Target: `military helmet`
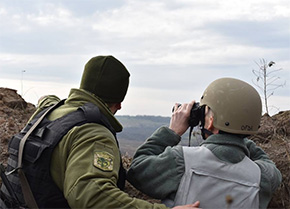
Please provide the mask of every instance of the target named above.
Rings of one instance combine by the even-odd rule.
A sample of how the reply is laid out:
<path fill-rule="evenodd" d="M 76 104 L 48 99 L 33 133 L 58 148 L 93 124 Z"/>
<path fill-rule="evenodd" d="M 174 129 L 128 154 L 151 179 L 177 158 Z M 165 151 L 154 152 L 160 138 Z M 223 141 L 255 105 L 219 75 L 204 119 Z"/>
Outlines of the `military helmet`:
<path fill-rule="evenodd" d="M 207 105 L 212 110 L 214 114 L 214 118 L 213 125 L 220 130 L 230 133 L 239 134 L 251 135 L 252 134 L 257 133 L 259 126 L 261 118 L 262 110 L 262 106 L 261 99 L 258 93 L 252 86 L 245 82 L 237 79 L 231 78 L 222 78 L 214 81 L 207 87 L 203 94 L 201 98 L 200 105 Z"/>

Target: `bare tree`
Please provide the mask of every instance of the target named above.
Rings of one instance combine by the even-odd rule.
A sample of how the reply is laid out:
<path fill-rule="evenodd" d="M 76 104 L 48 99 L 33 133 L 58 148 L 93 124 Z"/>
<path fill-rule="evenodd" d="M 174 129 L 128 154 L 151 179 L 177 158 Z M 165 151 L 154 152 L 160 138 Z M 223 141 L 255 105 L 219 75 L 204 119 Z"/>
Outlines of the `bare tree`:
<path fill-rule="evenodd" d="M 265 59 L 260 59 L 259 63 L 255 62 L 258 66 L 258 70 L 252 70 L 253 74 L 256 76 L 256 80 L 253 80 L 253 83 L 263 92 L 263 96 L 262 97 L 264 100 L 265 105 L 266 113 L 269 114 L 268 103 L 268 99 L 274 94 L 274 90 L 275 90 L 280 87 L 282 87 L 286 85 L 286 80 L 283 84 L 279 84 L 278 81 L 281 78 L 277 76 L 277 72 L 282 70 L 282 68 L 276 69 L 269 69 L 271 68 L 276 64 L 273 60 L 268 63 Z"/>

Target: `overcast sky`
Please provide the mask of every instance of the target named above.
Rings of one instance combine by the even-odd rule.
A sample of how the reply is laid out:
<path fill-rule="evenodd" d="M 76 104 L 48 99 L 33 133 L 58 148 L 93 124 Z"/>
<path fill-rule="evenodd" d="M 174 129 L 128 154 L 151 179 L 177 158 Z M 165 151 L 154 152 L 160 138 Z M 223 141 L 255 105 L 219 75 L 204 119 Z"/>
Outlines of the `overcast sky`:
<path fill-rule="evenodd" d="M 71 88 L 78 88 L 84 65 L 92 57 L 98 55 L 112 55 L 119 59 L 130 71 L 131 77 L 129 90 L 119 115 L 153 115 L 170 116 L 172 107 L 175 102 L 185 103 L 193 99 L 198 100 L 206 87 L 213 81 L 222 77 L 234 77 L 245 81 L 253 85 L 252 81 L 256 78 L 252 72 L 253 69 L 259 70 L 257 64 L 262 58 L 268 62 L 272 61 L 276 63 L 271 69 L 283 69 L 275 74 L 281 78 L 275 82 L 280 85 L 286 82 L 286 86 L 276 89 L 273 96 L 268 99 L 272 114 L 280 110 L 290 110 L 290 0 L 218 0 L 79 0 L 0 0 L 0 87 L 7 87 L 15 89 L 23 96 L 26 101 L 35 104 L 40 96 L 48 94 L 55 94 L 62 98 L 66 98 Z"/>

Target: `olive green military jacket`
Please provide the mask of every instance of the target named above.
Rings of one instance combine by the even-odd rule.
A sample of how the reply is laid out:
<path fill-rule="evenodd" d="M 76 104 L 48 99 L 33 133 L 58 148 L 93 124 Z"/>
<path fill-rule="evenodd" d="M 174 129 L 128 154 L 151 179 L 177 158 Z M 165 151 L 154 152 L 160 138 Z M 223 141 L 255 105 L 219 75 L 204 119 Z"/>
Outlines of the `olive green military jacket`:
<path fill-rule="evenodd" d="M 146 194 L 158 199 L 169 199 L 174 201 L 181 179 L 185 171 L 184 159 L 182 146 L 176 144 L 180 143 L 181 137 L 167 127 L 161 127 L 150 136 L 145 143 L 139 147 L 134 156 L 131 166 L 128 171 L 127 176 L 128 181 L 138 189 Z M 239 138 L 233 135 L 220 134 L 216 135 L 212 135 L 200 145 L 207 147 L 220 160 L 232 163 L 237 163 L 243 160 L 246 155 L 258 165 L 261 171 L 261 178 L 259 196 L 259 208 L 266 208 L 270 201 L 273 193 L 280 184 L 282 179 L 280 171 L 276 167 L 274 163 L 270 160 L 266 153 L 251 140 Z M 207 195 L 206 190 L 203 195 Z M 200 205 L 202 208 L 202 201 Z M 147 172 L 141 172 L 145 170 Z"/>
<path fill-rule="evenodd" d="M 66 134 L 59 143 L 53 152 L 51 163 L 51 174 L 56 184 L 64 194 L 71 208 L 163 208 L 167 206 L 160 204 L 152 204 L 140 199 L 132 198 L 122 191 L 117 187 L 118 173 L 120 166 L 120 152 L 116 141 L 112 133 L 105 127 L 99 124 L 93 123 L 88 123 L 81 126 L 75 127 Z M 98 106 L 100 110 L 107 118 L 116 131 L 119 132 L 123 129 L 121 125 L 103 102 L 95 96 L 84 90 L 76 89 L 72 89 L 68 98 L 63 105 L 56 109 L 49 115 L 49 119 L 52 120 L 59 118 L 75 110 L 79 107 L 89 102 Z M 56 96 L 48 96 L 39 101 L 38 109 L 34 115 L 46 107 L 60 101 Z M 102 164 L 99 160 L 103 160 Z"/>

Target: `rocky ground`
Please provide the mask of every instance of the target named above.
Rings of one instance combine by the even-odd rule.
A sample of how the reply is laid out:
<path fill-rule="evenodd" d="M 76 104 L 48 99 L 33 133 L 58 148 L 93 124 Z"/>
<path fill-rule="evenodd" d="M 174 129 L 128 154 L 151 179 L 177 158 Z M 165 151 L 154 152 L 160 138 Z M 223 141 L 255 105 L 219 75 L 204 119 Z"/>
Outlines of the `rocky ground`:
<path fill-rule="evenodd" d="M 261 127 L 258 134 L 252 137 L 253 140 L 268 153 L 270 157 L 276 164 L 283 176 L 283 180 L 281 185 L 275 193 L 269 205 L 269 208 L 281 208 L 290 209 L 290 111 L 283 111 L 271 117 L 268 115 L 263 115 L 261 123 Z M 35 110 L 35 106 L 23 100 L 23 99 L 15 90 L 4 88 L 0 88 L 0 140 L 1 138 L 0 147 L 0 162 L 5 165 L 8 157 L 7 150 L 7 145 L 11 136 L 20 131 Z M 135 189 L 127 182 L 125 190 L 129 195 L 150 201 L 151 202 L 159 202 L 155 200 L 143 194 Z M 124 167 L 129 167 L 131 160 L 130 156 L 123 156 Z"/>

